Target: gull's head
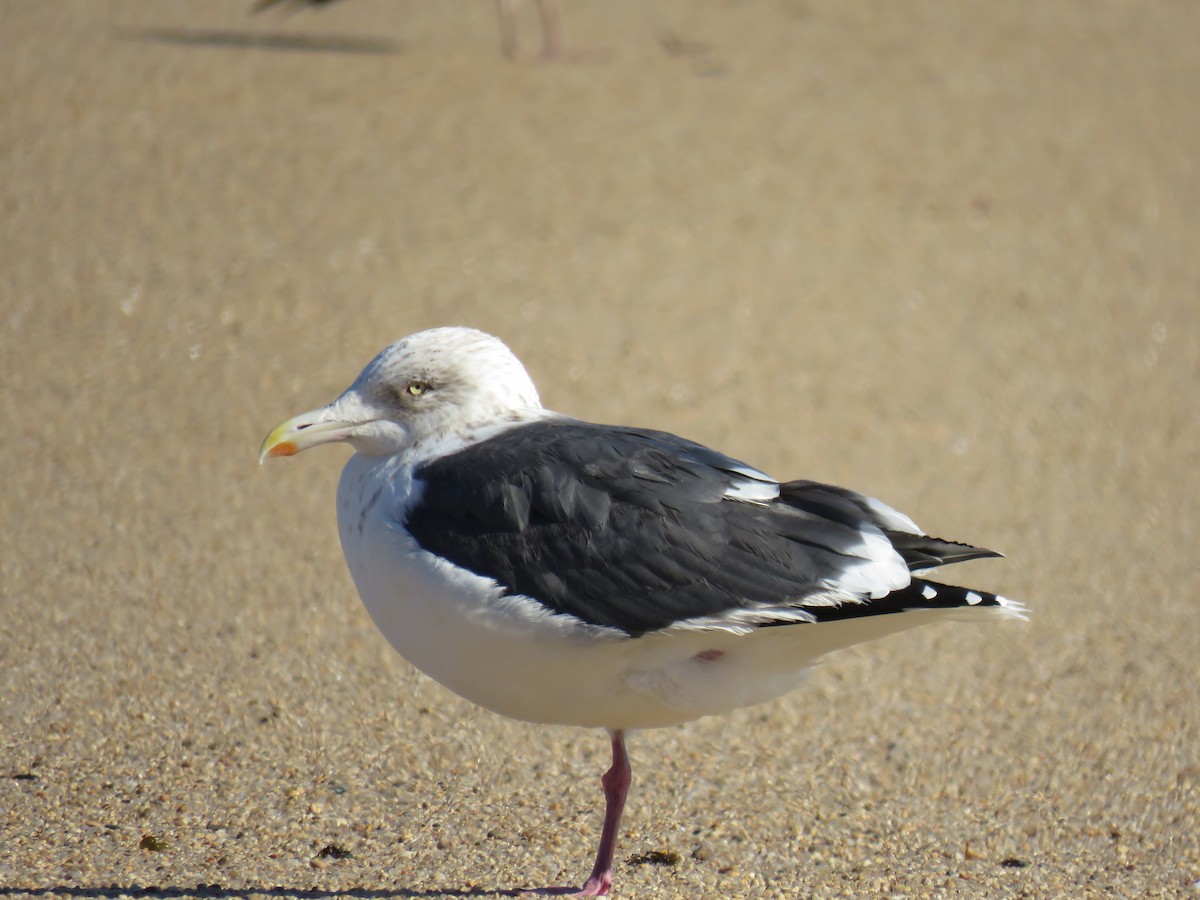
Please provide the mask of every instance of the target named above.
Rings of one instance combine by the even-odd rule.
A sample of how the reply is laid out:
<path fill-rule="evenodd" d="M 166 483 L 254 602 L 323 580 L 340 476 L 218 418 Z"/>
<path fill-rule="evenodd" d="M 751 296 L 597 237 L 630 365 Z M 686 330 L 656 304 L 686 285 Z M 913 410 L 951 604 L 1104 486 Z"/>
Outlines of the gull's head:
<path fill-rule="evenodd" d="M 535 387 L 520 361 L 499 339 L 471 328 L 443 327 L 416 333 L 388 346 L 365 367 L 353 384 L 328 406 L 293 417 L 277 426 L 263 442 L 258 459 L 293 455 L 318 444 L 344 440 L 365 455 L 386 456 L 427 445 L 469 441 L 474 433 L 535 417 L 543 412 Z"/>

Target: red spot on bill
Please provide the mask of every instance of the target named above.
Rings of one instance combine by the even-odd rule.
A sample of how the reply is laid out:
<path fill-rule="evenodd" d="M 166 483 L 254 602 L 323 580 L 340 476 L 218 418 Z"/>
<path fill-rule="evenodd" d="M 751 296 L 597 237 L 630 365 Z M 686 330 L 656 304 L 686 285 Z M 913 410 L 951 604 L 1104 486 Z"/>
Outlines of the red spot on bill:
<path fill-rule="evenodd" d="M 716 662 L 725 656 L 725 651 L 717 649 L 709 649 L 698 652 L 693 658 L 700 662 L 709 663 Z"/>
<path fill-rule="evenodd" d="M 267 454 L 268 457 L 282 457 L 294 455 L 298 452 L 295 444 L 289 441 L 285 441 L 271 448 Z"/>

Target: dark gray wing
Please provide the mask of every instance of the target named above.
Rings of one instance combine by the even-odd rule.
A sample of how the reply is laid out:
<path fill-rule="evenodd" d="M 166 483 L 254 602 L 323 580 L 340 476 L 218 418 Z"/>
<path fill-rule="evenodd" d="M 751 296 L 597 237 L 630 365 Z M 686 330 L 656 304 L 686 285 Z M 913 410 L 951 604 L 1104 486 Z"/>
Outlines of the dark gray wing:
<path fill-rule="evenodd" d="M 780 487 L 760 471 L 707 448 L 666 433 L 557 419 L 514 427 L 489 440 L 420 466 L 414 474 L 423 487 L 404 524 L 423 548 L 499 583 L 508 593 L 528 596 L 555 612 L 636 635 L 688 620 L 724 617 L 742 610 L 805 607 L 811 615 L 791 616 L 790 621 L 845 617 L 833 613 L 843 603 L 866 606 L 907 584 L 906 556 L 900 556 L 883 533 L 912 523 L 876 501 L 835 488 L 799 481 Z M 914 535 L 910 557 L 931 557 L 946 543 Z"/>

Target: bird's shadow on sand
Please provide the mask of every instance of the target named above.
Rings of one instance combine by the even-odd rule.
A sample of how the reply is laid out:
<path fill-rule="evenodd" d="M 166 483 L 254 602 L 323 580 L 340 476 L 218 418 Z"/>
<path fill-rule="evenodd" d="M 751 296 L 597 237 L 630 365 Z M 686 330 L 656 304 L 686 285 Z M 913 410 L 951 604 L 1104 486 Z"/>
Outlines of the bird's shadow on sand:
<path fill-rule="evenodd" d="M 530 888 L 462 889 L 451 888 L 403 889 L 378 889 L 358 888 L 341 890 L 291 889 L 280 886 L 268 887 L 227 888 L 217 885 L 200 885 L 190 888 L 165 886 L 113 885 L 106 887 L 54 886 L 23 887 L 0 884 L 0 896 L 11 897 L 54 895 L 91 900 L 114 900 L 119 897 L 144 898 L 151 900 L 174 900 L 178 898 L 199 898 L 203 900 L 244 900 L 251 897 L 292 898 L 299 900 L 390 900 L 394 898 L 459 898 L 501 896 L 517 896 Z"/>
<path fill-rule="evenodd" d="M 115 40 L 200 47 L 234 49 L 254 49 L 280 51 L 350 53 L 384 55 L 400 53 L 400 43 L 391 40 L 371 37 L 289 34 L 231 30 L 187 28 L 129 29 L 115 28 L 111 34 Z"/>

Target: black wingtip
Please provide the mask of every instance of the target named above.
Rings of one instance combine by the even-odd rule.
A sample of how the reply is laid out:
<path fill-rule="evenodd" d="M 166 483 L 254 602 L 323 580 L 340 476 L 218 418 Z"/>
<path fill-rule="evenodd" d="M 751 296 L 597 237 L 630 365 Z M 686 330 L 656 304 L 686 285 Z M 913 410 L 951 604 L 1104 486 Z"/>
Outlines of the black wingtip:
<path fill-rule="evenodd" d="M 960 542 L 947 540 L 925 535 L 918 535 L 905 532 L 889 531 L 885 533 L 893 546 L 905 561 L 910 571 L 916 571 L 978 559 L 991 558 L 1003 558 L 1003 554 L 996 551 Z"/>
<path fill-rule="evenodd" d="M 918 579 L 914 579 L 909 585 L 882 598 L 859 603 L 846 603 L 839 606 L 821 607 L 806 607 L 818 623 L 860 617 L 903 613 L 915 610 L 989 609 L 1018 618 L 1024 618 L 1024 608 L 1021 604 L 999 595 L 979 590 Z"/>

